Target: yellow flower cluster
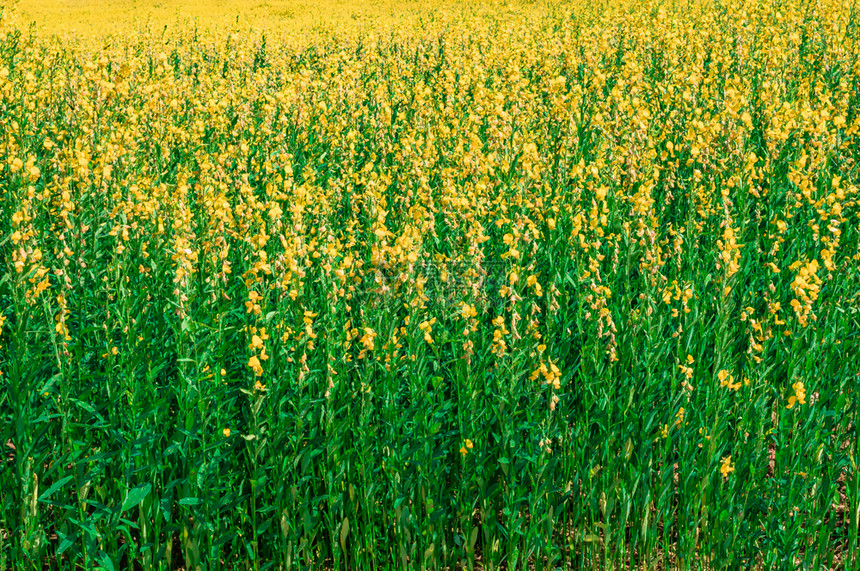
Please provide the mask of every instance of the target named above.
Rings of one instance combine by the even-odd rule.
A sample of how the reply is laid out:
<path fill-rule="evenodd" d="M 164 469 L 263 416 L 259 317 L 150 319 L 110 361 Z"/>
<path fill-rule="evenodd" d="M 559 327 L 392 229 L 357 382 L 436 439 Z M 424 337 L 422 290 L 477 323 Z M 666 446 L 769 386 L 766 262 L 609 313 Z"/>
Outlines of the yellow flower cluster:
<path fill-rule="evenodd" d="M 803 381 L 797 381 L 791 385 L 794 393 L 788 400 L 787 409 L 791 409 L 799 404 L 801 405 L 806 404 L 806 390 Z"/>
<path fill-rule="evenodd" d="M 720 386 L 725 387 L 733 391 L 737 391 L 741 388 L 742 384 L 741 382 L 735 382 L 733 375 L 726 370 L 720 370 L 718 374 L 718 378 L 720 382 Z"/>
<path fill-rule="evenodd" d="M 195 368 L 198 337 L 209 335 L 210 362 L 229 386 L 236 371 L 256 397 L 317 378 L 326 398 L 364 398 L 376 380 L 424 388 L 426 379 L 493 377 L 495 385 L 547 405 L 546 418 L 561 417 L 582 383 L 624 383 L 644 361 L 653 384 L 660 415 L 647 439 L 696 430 L 702 404 L 737 408 L 751 393 L 749 377 L 762 384 L 788 347 L 811 347 L 826 322 L 860 303 L 857 291 L 860 116 L 856 111 L 858 64 L 839 38 L 854 17 L 843 1 L 730 2 L 623 0 L 605 5 L 491 2 L 470 7 L 434 1 L 421 28 L 381 17 L 383 2 L 366 8 L 380 19 L 339 22 L 298 34 L 252 27 L 172 30 L 163 38 L 150 32 L 93 43 L 36 37 L 0 64 L 0 253 L 6 262 L 0 307 L 16 325 L 25 317 L 45 320 L 32 330 L 51 343 L 51 366 L 74 368 L 90 353 L 117 367 L 156 330 L 176 345 L 182 375 L 210 378 L 209 368 Z M 797 380 L 785 406 L 795 411 L 807 402 L 806 386 Z M 100 346 L 73 353 L 96 330 Z M 724 479 L 735 470 L 729 455 L 719 465 Z M 809 43 L 797 30 L 812 30 L 821 41 Z M 451 442 L 465 457 L 473 442 Z M 551 451 L 550 439 L 534 437 L 542 450 Z M 811 11 L 824 23 L 813 31 Z M 564 434 L 540 425 L 541 434 Z"/>
<path fill-rule="evenodd" d="M 720 467 L 720 472 L 724 479 L 728 479 L 729 474 L 730 474 L 735 470 L 731 455 L 727 455 L 722 459 Z"/>
<path fill-rule="evenodd" d="M 264 372 L 261 362 L 269 359 L 264 343 L 264 341 L 270 339 L 264 327 L 259 330 L 255 327 L 250 327 L 251 338 L 251 342 L 248 348 L 254 353 L 249 357 L 247 365 L 254 373 L 258 377 L 262 376 Z"/>
<path fill-rule="evenodd" d="M 816 259 L 806 263 L 796 262 L 790 266 L 790 270 L 798 272 L 791 284 L 791 288 L 796 297 L 791 300 L 790 304 L 796 315 L 801 326 L 807 326 L 809 319 L 815 320 L 816 316 L 813 312 L 813 304 L 818 298 L 822 280 L 817 274 L 820 265 Z"/>

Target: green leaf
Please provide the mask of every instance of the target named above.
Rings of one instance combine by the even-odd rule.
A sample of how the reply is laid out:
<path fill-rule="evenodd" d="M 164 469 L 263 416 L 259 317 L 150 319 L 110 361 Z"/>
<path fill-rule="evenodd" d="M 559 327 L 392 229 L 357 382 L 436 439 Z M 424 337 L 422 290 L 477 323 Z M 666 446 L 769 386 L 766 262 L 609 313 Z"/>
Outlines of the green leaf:
<path fill-rule="evenodd" d="M 108 554 L 103 551 L 99 551 L 97 558 L 102 568 L 108 571 L 116 571 L 112 561 L 108 555 Z"/>
<path fill-rule="evenodd" d="M 145 485 L 138 486 L 130 490 L 121 508 L 121 512 L 124 512 L 136 506 L 150 493 L 152 486 L 151 484 L 143 484 Z"/>
<path fill-rule="evenodd" d="M 78 533 L 73 533 L 65 535 L 58 531 L 57 534 L 61 539 L 57 550 L 56 555 L 60 555 L 65 552 L 68 548 L 73 546 L 79 535 Z"/>
<path fill-rule="evenodd" d="M 66 484 L 73 479 L 73 476 L 68 476 L 63 478 L 56 482 L 45 491 L 38 499 L 39 502 L 45 502 L 53 494 L 62 487 Z"/>
<path fill-rule="evenodd" d="M 171 520 L 171 499 L 167 497 L 163 497 L 159 502 L 160 507 L 165 521 L 169 523 Z"/>
<path fill-rule="evenodd" d="M 189 506 L 198 505 L 202 503 L 202 499 L 195 497 L 187 497 L 179 500 L 179 504 L 182 505 Z"/>
<path fill-rule="evenodd" d="M 340 531 L 340 545 L 344 553 L 346 553 L 346 540 L 349 534 L 350 528 L 349 519 L 348 517 L 343 520 Z"/>

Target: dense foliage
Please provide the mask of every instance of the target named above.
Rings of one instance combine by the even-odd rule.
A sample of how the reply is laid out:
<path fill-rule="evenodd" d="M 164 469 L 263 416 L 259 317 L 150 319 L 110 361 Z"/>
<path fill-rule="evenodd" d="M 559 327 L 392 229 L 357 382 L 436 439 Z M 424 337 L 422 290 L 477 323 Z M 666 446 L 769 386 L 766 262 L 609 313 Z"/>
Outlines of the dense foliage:
<path fill-rule="evenodd" d="M 295 35 L 242 30 L 115 36 L 92 47 L 2 27 L 0 40 L 0 568 L 374 569 L 857 568 L 860 491 L 857 463 L 860 357 L 860 113 L 857 19 L 848 3 L 748 0 L 738 2 L 623 0 L 445 15 L 429 11 L 420 26 L 355 26 Z"/>

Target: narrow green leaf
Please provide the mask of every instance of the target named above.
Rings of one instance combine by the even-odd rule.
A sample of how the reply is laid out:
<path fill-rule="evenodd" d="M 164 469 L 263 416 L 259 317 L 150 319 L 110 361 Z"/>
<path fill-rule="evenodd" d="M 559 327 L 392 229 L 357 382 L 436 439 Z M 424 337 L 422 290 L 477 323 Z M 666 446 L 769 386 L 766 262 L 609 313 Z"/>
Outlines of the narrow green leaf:
<path fill-rule="evenodd" d="M 38 499 L 39 502 L 45 502 L 53 494 L 73 479 L 73 476 L 66 476 L 56 482 L 47 489 Z"/>
<path fill-rule="evenodd" d="M 130 490 L 121 508 L 121 512 L 124 512 L 138 505 L 151 491 L 152 486 L 150 483 L 138 486 Z"/>

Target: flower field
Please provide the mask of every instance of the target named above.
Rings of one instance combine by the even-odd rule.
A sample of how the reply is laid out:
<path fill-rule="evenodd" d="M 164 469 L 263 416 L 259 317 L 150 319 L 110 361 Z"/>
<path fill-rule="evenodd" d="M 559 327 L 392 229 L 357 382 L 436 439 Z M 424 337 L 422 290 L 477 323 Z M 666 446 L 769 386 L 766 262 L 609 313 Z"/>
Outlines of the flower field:
<path fill-rule="evenodd" d="M 30 28 L 5 8 L 0 30 L 0 569 L 350 569 L 596 569 L 859 569 L 860 540 L 860 20 L 852 3 L 838 0 L 654 0 L 446 3 L 419 4 L 374 2 L 366 16 L 307 23 L 236 19 L 210 26 L 136 27 L 77 36 Z"/>

